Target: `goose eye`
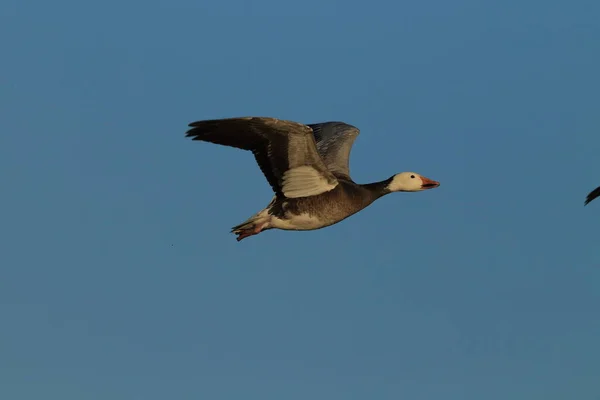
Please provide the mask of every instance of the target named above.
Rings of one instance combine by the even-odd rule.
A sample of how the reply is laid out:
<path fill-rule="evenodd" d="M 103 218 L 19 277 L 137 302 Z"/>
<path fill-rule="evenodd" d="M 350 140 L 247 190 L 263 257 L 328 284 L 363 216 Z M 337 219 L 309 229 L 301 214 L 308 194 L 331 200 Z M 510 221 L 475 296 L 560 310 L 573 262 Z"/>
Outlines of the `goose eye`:
<path fill-rule="evenodd" d="M 411 178 L 414 179 L 416 177 L 413 175 L 411 175 Z"/>

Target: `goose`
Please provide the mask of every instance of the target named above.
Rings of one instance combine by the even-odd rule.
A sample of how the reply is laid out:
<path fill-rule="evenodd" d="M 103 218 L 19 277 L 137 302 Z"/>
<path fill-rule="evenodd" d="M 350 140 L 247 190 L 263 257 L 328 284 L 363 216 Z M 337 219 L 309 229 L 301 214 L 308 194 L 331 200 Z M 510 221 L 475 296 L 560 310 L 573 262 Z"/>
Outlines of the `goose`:
<path fill-rule="evenodd" d="M 598 187 L 592 191 L 588 194 L 585 202 L 584 205 L 586 205 L 596 198 L 600 196 L 600 187 Z"/>
<path fill-rule="evenodd" d="M 413 172 L 402 172 L 380 182 L 358 184 L 353 181 L 349 172 L 349 157 L 352 146 L 359 133 L 359 129 L 343 122 L 326 122 L 306 125 L 296 122 L 267 117 L 241 117 L 198 121 L 190 123 L 186 136 L 195 140 L 251 151 L 274 193 L 272 200 L 266 207 L 245 221 L 231 229 L 238 241 L 270 229 L 305 231 L 320 229 L 337 223 L 360 211 L 381 197 L 393 192 L 417 192 L 438 187 L 440 183 Z"/>

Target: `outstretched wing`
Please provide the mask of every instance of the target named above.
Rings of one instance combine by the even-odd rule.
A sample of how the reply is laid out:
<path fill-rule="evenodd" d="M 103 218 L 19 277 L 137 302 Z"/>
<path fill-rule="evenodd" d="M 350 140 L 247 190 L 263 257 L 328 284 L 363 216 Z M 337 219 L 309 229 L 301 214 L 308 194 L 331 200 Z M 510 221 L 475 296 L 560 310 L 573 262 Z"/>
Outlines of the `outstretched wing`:
<path fill-rule="evenodd" d="M 596 198 L 600 196 L 600 187 L 598 187 L 588 194 L 585 202 L 584 205 L 586 205 L 590 202 Z"/>
<path fill-rule="evenodd" d="M 186 136 L 198 140 L 204 141 L 226 146 L 252 151 L 259 166 L 275 193 L 290 198 L 304 197 L 316 195 L 326 192 L 337 186 L 338 182 L 334 175 L 329 171 L 318 152 L 312 131 L 308 126 L 295 122 L 262 117 L 243 117 L 214 120 L 198 121 L 188 125 L 193 128 L 187 131 Z"/>
<path fill-rule="evenodd" d="M 312 124 L 308 125 L 313 131 L 317 145 L 317 149 L 327 167 L 336 177 L 351 180 L 349 170 L 349 158 L 352 146 L 356 138 L 360 133 L 359 129 L 351 125 L 341 122 L 326 122 L 324 123 Z"/>

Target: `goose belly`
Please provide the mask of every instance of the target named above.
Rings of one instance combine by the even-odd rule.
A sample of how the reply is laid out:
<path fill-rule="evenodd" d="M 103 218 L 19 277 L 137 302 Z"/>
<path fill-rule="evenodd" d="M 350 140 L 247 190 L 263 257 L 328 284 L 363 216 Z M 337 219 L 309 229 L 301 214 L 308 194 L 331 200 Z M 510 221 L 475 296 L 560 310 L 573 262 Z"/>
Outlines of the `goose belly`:
<path fill-rule="evenodd" d="M 283 217 L 278 217 L 274 216 L 272 217 L 270 226 L 274 228 L 285 230 L 313 230 L 325 227 L 333 224 L 339 221 L 322 218 L 313 214 L 305 213 L 295 214 L 287 212 Z"/>

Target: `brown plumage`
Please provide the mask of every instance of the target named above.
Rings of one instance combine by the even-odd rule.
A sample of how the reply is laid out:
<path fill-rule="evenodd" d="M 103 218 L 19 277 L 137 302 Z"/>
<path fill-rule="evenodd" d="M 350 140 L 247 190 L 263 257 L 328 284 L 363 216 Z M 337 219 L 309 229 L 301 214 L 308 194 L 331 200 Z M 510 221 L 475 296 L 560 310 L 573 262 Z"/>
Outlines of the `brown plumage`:
<path fill-rule="evenodd" d="M 360 132 L 357 128 L 342 122 L 330 122 L 306 125 L 295 122 L 262 117 L 243 117 L 214 120 L 198 121 L 190 124 L 186 136 L 194 139 L 251 151 L 264 175 L 271 186 L 275 195 L 267 207 L 243 223 L 232 228 L 232 232 L 238 235 L 237 240 L 274 228 L 286 230 L 313 230 L 332 225 L 360 211 L 382 196 L 393 191 L 419 191 L 437 187 L 440 183 L 410 172 L 401 173 L 383 181 L 369 184 L 357 184 L 351 179 L 349 171 L 349 156 L 354 141 Z"/>

